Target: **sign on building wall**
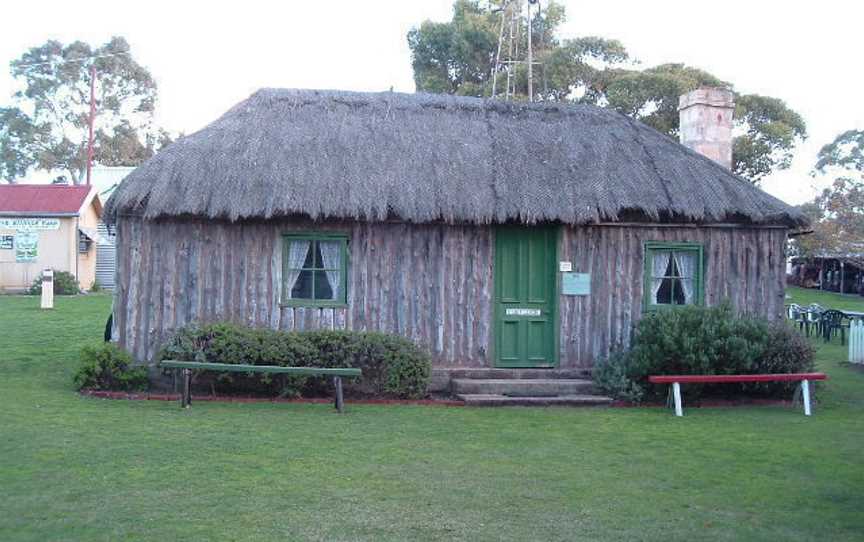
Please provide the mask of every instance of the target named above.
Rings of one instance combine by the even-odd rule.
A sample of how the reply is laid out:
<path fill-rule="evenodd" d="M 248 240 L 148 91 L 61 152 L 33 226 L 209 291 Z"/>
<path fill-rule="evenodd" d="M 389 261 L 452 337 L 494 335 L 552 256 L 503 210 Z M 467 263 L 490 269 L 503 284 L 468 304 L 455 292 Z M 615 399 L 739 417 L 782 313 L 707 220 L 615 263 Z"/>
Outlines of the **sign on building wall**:
<path fill-rule="evenodd" d="M 13 249 L 14 243 L 13 244 L 14 236 L 10 235 L 2 235 L 0 238 L 0 250 L 9 250 Z"/>
<path fill-rule="evenodd" d="M 36 231 L 18 231 L 15 237 L 15 248 L 16 262 L 23 263 L 36 261 L 38 257 L 38 247 L 39 233 Z"/>
<path fill-rule="evenodd" d="M 590 295 L 591 275 L 587 273 L 562 273 L 562 293 L 565 295 Z"/>
<path fill-rule="evenodd" d="M 55 230 L 59 229 L 60 223 L 60 219 L 56 218 L 35 218 L 13 217 L 0 217 L 0 230 L 16 230 L 21 231 L 44 230 Z"/>

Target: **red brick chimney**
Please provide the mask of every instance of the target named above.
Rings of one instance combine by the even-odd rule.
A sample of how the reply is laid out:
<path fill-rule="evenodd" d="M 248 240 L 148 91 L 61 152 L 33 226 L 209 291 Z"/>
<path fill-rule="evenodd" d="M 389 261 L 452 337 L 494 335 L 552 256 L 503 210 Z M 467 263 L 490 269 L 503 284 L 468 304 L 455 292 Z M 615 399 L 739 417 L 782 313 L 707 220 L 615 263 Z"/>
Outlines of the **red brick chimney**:
<path fill-rule="evenodd" d="M 724 88 L 702 87 L 681 96 L 679 100 L 680 129 L 680 143 L 732 170 L 732 125 L 734 109 L 734 99 L 731 91 Z"/>

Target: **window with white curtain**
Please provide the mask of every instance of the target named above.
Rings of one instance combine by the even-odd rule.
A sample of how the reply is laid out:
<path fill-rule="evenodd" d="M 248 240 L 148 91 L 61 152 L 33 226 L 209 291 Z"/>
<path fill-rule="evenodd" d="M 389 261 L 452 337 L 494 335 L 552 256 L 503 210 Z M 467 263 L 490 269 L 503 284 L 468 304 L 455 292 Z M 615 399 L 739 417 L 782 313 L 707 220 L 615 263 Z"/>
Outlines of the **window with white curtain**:
<path fill-rule="evenodd" d="M 283 303 L 302 306 L 340 305 L 346 303 L 347 236 L 332 234 L 291 235 L 284 236 L 283 255 Z"/>
<path fill-rule="evenodd" d="M 692 243 L 668 243 L 653 242 L 645 244 L 645 308 L 649 310 L 678 305 L 702 304 L 704 296 L 702 275 L 703 271 L 703 250 L 701 245 Z"/>

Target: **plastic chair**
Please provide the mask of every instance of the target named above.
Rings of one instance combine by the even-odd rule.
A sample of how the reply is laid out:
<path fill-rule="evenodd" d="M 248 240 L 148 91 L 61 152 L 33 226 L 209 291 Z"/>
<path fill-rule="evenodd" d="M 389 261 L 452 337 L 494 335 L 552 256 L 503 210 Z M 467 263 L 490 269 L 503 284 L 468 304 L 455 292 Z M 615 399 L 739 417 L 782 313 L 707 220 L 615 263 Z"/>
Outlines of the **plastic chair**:
<path fill-rule="evenodd" d="M 830 341 L 831 337 L 839 331 L 841 339 L 841 345 L 845 345 L 845 330 L 850 327 L 848 323 L 843 323 L 847 316 L 839 310 L 832 310 L 824 311 L 821 316 L 821 329 L 824 340 L 826 343 Z"/>

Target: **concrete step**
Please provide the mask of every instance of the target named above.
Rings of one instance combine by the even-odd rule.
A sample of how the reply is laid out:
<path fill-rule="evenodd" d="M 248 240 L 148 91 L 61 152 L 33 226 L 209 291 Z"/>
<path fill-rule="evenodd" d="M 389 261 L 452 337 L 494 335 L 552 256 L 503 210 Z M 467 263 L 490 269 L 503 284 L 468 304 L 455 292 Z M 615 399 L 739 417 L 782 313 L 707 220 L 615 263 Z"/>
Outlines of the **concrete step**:
<path fill-rule="evenodd" d="M 612 399 L 604 396 L 579 394 L 548 397 L 515 397 L 497 394 L 457 394 L 458 398 L 465 402 L 466 406 L 603 406 L 611 403 Z"/>
<path fill-rule="evenodd" d="M 571 379 L 590 378 L 591 374 L 590 369 L 554 369 L 550 368 L 540 369 L 480 368 L 456 367 L 433 369 L 433 375 L 447 376 L 452 379 L 556 379 L 560 378 Z"/>
<path fill-rule="evenodd" d="M 593 384 L 590 380 L 578 379 L 554 379 L 546 378 L 544 379 L 455 379 L 451 381 L 452 392 L 456 394 L 485 394 L 530 397 L 590 394 L 593 389 Z"/>

